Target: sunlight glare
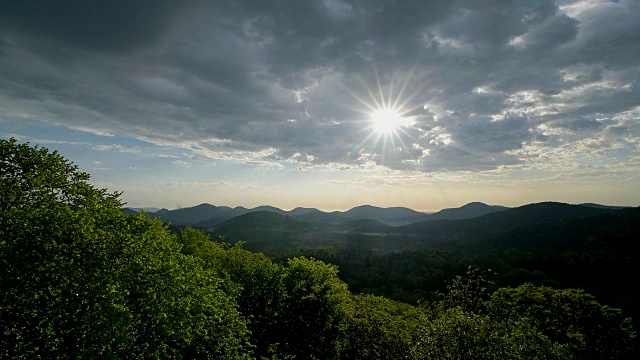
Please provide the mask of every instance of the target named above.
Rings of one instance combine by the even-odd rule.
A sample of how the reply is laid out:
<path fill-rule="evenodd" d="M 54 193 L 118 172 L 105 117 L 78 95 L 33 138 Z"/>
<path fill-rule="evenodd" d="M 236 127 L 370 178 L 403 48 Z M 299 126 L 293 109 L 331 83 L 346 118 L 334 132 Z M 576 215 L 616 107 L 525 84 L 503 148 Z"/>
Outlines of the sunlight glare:
<path fill-rule="evenodd" d="M 373 127 L 376 132 L 381 135 L 391 134 L 392 133 L 401 126 L 404 125 L 405 121 L 399 113 L 395 109 L 389 108 L 383 108 L 371 114 L 371 119 L 373 123 Z"/>

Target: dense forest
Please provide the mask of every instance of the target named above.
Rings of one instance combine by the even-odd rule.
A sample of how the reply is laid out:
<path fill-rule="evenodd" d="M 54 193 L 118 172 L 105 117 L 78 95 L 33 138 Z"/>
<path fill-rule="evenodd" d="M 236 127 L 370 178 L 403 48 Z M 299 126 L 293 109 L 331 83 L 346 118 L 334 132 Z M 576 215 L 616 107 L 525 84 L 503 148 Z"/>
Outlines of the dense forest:
<path fill-rule="evenodd" d="M 495 228 L 490 235 L 480 240 L 453 240 L 435 245 L 428 249 L 383 253 L 361 246 L 327 246 L 315 248 L 300 248 L 270 253 L 277 259 L 283 262 L 287 257 L 305 255 L 340 266 L 340 278 L 346 281 L 352 291 L 376 294 L 414 304 L 424 298 L 432 298 L 434 293 L 443 291 L 452 278 L 465 272 L 468 266 L 475 266 L 484 270 L 493 283 L 492 289 L 504 286 L 517 286 L 528 282 L 537 285 L 551 286 L 557 288 L 577 288 L 584 289 L 606 303 L 623 309 L 635 318 L 640 315 L 636 305 L 640 299 L 633 288 L 628 286 L 628 276 L 635 278 L 638 273 L 636 266 L 640 252 L 640 208 L 627 208 L 594 215 L 533 224 L 502 232 Z"/>
<path fill-rule="evenodd" d="M 89 176 L 56 152 L 11 140 L 0 140 L 0 286 L 0 358 L 194 358 L 245 359 L 635 359 L 635 333 L 625 297 L 631 293 L 634 255 L 637 248 L 638 208 L 560 221 L 534 232 L 538 224 L 523 224 L 496 235 L 489 234 L 467 242 L 459 239 L 442 247 L 393 253 L 375 252 L 368 248 L 341 245 L 263 253 L 253 252 L 192 227 L 172 228 L 162 220 L 125 212 L 119 194 L 90 186 Z M 585 240 L 578 230 L 591 228 L 598 230 Z M 543 229 L 545 235 L 542 242 L 533 240 Z M 462 230 L 474 233 L 476 224 Z"/>

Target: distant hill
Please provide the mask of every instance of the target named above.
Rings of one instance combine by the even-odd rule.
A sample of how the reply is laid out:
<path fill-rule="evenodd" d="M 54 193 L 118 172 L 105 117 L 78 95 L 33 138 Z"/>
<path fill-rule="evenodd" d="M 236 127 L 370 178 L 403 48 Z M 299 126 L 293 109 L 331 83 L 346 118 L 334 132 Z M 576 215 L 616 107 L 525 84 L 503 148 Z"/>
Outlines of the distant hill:
<path fill-rule="evenodd" d="M 355 220 L 357 219 L 349 217 L 342 212 L 337 211 L 329 212 L 325 212 L 315 209 L 312 210 L 312 211 L 297 215 L 293 215 L 297 220 L 311 223 L 322 224 L 339 224 Z"/>
<path fill-rule="evenodd" d="M 315 212 L 319 212 L 319 210 L 314 208 L 308 208 L 298 207 L 288 212 L 288 215 L 293 216 L 307 214 Z"/>
<path fill-rule="evenodd" d="M 152 213 L 161 210 L 160 208 L 152 207 L 145 207 L 141 208 L 137 207 L 129 207 L 126 209 L 132 210 L 130 211 L 138 213 L 143 211 L 146 213 Z"/>
<path fill-rule="evenodd" d="M 582 203 L 581 206 L 585 206 L 589 207 L 605 209 L 617 210 L 627 208 L 629 207 L 621 206 L 616 206 L 604 205 L 593 203 Z"/>
<path fill-rule="evenodd" d="M 429 220 L 456 220 L 476 218 L 491 213 L 505 210 L 509 207 L 488 205 L 480 202 L 473 202 L 457 208 L 449 208 L 441 210 L 435 213 L 429 214 L 415 211 L 411 209 L 401 207 L 383 208 L 379 208 L 367 205 L 354 208 L 344 213 L 346 215 L 352 218 L 365 219 L 372 219 L 380 221 L 390 226 L 401 226 Z"/>
<path fill-rule="evenodd" d="M 228 211 L 209 204 L 204 203 L 197 206 L 172 210 L 162 209 L 150 215 L 161 218 L 164 221 L 179 225 L 193 224 L 213 217 L 220 216 Z"/>
<path fill-rule="evenodd" d="M 345 216 L 357 219 L 370 219 L 382 221 L 387 220 L 391 220 L 399 218 L 404 218 L 424 215 L 424 214 L 408 208 L 402 207 L 394 207 L 384 208 L 368 205 L 364 205 L 355 207 L 343 213 Z"/>
<path fill-rule="evenodd" d="M 371 220 L 375 220 L 390 226 L 396 226 L 422 220 L 426 214 L 408 208 L 400 207 L 381 208 L 369 205 L 362 205 L 343 212 L 339 211 L 325 212 L 312 208 L 296 208 L 286 214 L 292 216 L 298 220 L 310 223 L 330 225 L 341 224 L 353 221 L 366 219 Z"/>
<path fill-rule="evenodd" d="M 359 219 L 357 220 L 350 221 L 337 225 L 335 230 L 341 230 L 347 232 L 355 233 L 372 232 L 386 232 L 391 227 L 379 221 L 371 219 Z"/>
<path fill-rule="evenodd" d="M 296 220 L 291 217 L 268 211 L 256 211 L 235 217 L 222 223 L 215 227 L 215 231 L 220 232 L 226 232 L 234 228 L 242 228 L 256 230 L 276 231 L 289 230 L 299 230 L 307 228 L 307 224 Z"/>
<path fill-rule="evenodd" d="M 494 212 L 476 218 L 455 220 L 444 219 L 440 220 L 429 220 L 396 227 L 381 228 L 380 226 L 362 227 L 357 230 L 363 234 L 375 234 L 402 240 L 397 243 L 398 251 L 415 248 L 421 248 L 437 246 L 455 246 L 459 240 L 476 241 L 498 236 L 518 228 L 568 219 L 601 214 L 616 210 L 603 209 L 584 206 L 550 202 L 545 202 Z"/>
<path fill-rule="evenodd" d="M 609 211 L 609 209 L 603 209 L 579 205 L 574 205 L 557 202 L 542 202 L 522 206 L 510 209 L 497 213 L 492 213 L 476 219 L 476 221 L 497 225 L 514 227 L 564 219 L 569 218 L 586 216 L 604 213 Z"/>
<path fill-rule="evenodd" d="M 338 211 L 326 212 L 313 208 L 305 208 L 299 207 L 290 211 L 286 211 L 276 207 L 265 205 L 250 209 L 240 206 L 233 208 L 226 206 L 216 206 L 204 203 L 193 207 L 172 210 L 162 209 L 149 214 L 178 226 L 190 225 L 207 229 L 212 229 L 222 223 L 235 217 L 254 212 L 260 212 L 264 211 L 293 217 L 299 221 L 317 224 L 331 225 L 340 224 L 360 219 L 376 220 L 388 226 L 400 226 L 427 220 L 454 219 L 466 219 L 481 216 L 493 212 L 501 211 L 508 208 L 501 206 L 492 206 L 476 202 L 457 208 L 445 209 L 433 214 L 420 212 L 404 207 L 393 207 L 385 208 L 368 205 L 358 206 L 344 212 Z"/>
<path fill-rule="evenodd" d="M 291 217 L 268 211 L 256 211 L 235 217 L 216 226 L 208 232 L 216 236 L 223 236 L 226 241 L 233 243 L 240 241 L 247 242 L 246 248 L 256 251 L 262 251 L 266 248 L 271 249 L 279 249 L 294 246 L 303 240 L 303 234 L 312 229 L 309 224 L 297 221 Z"/>
<path fill-rule="evenodd" d="M 427 216 L 427 220 L 456 220 L 476 218 L 485 215 L 495 212 L 502 211 L 509 209 L 508 207 L 491 205 L 488 205 L 481 202 L 472 202 L 458 208 L 447 208 Z"/>
<path fill-rule="evenodd" d="M 633 208 L 611 209 L 607 208 L 603 211 L 587 216 L 581 216 L 523 226 L 519 227 L 495 237 L 489 241 L 486 245 L 530 250 L 535 248 L 541 250 L 551 250 L 555 251 L 564 250 L 578 246 L 587 246 L 597 251 L 611 255 L 609 251 L 614 251 L 616 255 L 622 258 L 636 254 L 640 254 L 640 242 L 634 240 L 640 239 L 640 208 Z"/>
<path fill-rule="evenodd" d="M 505 230 L 523 226 L 575 217 L 585 216 L 603 213 L 610 210 L 584 206 L 553 202 L 545 202 L 541 203 L 531 204 L 491 213 L 476 218 L 445 221 L 428 221 L 407 225 L 394 230 L 405 233 L 428 233 L 437 228 L 441 228 L 445 223 L 446 232 L 451 233 L 468 232 L 472 231 L 478 233 L 493 232 L 497 230 Z"/>
<path fill-rule="evenodd" d="M 251 209 L 251 212 L 255 212 L 262 211 L 273 212 L 282 215 L 288 215 L 288 212 L 276 207 L 265 205 L 261 206 L 259 206 L 255 208 Z"/>

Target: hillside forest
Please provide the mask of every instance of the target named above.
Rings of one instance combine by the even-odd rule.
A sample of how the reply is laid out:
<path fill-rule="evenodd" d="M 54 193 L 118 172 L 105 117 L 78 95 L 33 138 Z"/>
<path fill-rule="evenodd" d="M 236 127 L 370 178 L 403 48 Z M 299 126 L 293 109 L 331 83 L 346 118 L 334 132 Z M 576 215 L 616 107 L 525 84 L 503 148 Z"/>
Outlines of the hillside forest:
<path fill-rule="evenodd" d="M 90 176 L 55 151 L 10 139 L 0 141 L 0 359 L 62 358 L 365 359 L 637 359 L 637 296 L 634 290 L 640 230 L 640 208 L 619 209 L 586 204 L 539 203 L 511 209 L 478 204 L 443 215 L 415 213 L 398 208 L 387 211 L 365 206 L 346 215 L 301 208 L 294 214 L 268 209 L 201 218 L 169 219 L 172 211 L 140 212 L 127 209 L 117 194 L 90 185 Z M 220 209 L 219 215 L 235 209 Z"/>

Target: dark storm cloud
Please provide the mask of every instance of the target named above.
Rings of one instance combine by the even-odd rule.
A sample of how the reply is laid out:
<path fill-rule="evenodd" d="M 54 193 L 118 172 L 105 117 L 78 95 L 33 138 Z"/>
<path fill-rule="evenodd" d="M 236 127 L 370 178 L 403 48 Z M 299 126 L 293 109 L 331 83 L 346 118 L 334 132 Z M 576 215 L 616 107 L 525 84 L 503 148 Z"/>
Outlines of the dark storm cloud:
<path fill-rule="evenodd" d="M 180 2 L 169 0 L 112 0 L 108 1 L 94 0 L 71 0 L 63 1 L 29 0 L 27 1 L 3 1 L 0 5 L 0 16 L 6 24 L 15 30 L 48 37 L 55 40 L 94 50 L 108 52 L 123 52 L 132 50 L 142 46 L 148 46 L 159 41 L 165 33 L 167 27 L 191 1 Z"/>
<path fill-rule="evenodd" d="M 637 127 L 627 126 L 637 115 L 628 115 L 640 105 L 638 89 L 640 46 L 640 7 L 628 0 L 617 3 L 549 0 L 365 1 L 322 0 L 314 1 L 10 1 L 0 3 L 0 106 L 11 116 L 27 117 L 90 131 L 136 137 L 159 143 L 173 143 L 201 150 L 205 156 L 224 157 L 231 153 L 251 153 L 268 161 L 295 161 L 307 164 L 340 163 L 358 165 L 372 161 L 392 169 L 445 170 L 485 170 L 524 162 L 519 150 L 534 143 L 555 146 L 553 130 L 571 132 L 574 142 L 594 136 L 625 136 L 631 141 L 638 141 Z M 372 132 L 364 102 L 375 108 L 381 102 L 379 84 L 385 101 L 393 103 L 396 97 L 414 123 L 386 141 Z M 594 114 L 607 114 L 611 120 L 622 115 L 626 120 L 598 121 Z M 545 124 L 546 136 L 538 129 Z"/>

